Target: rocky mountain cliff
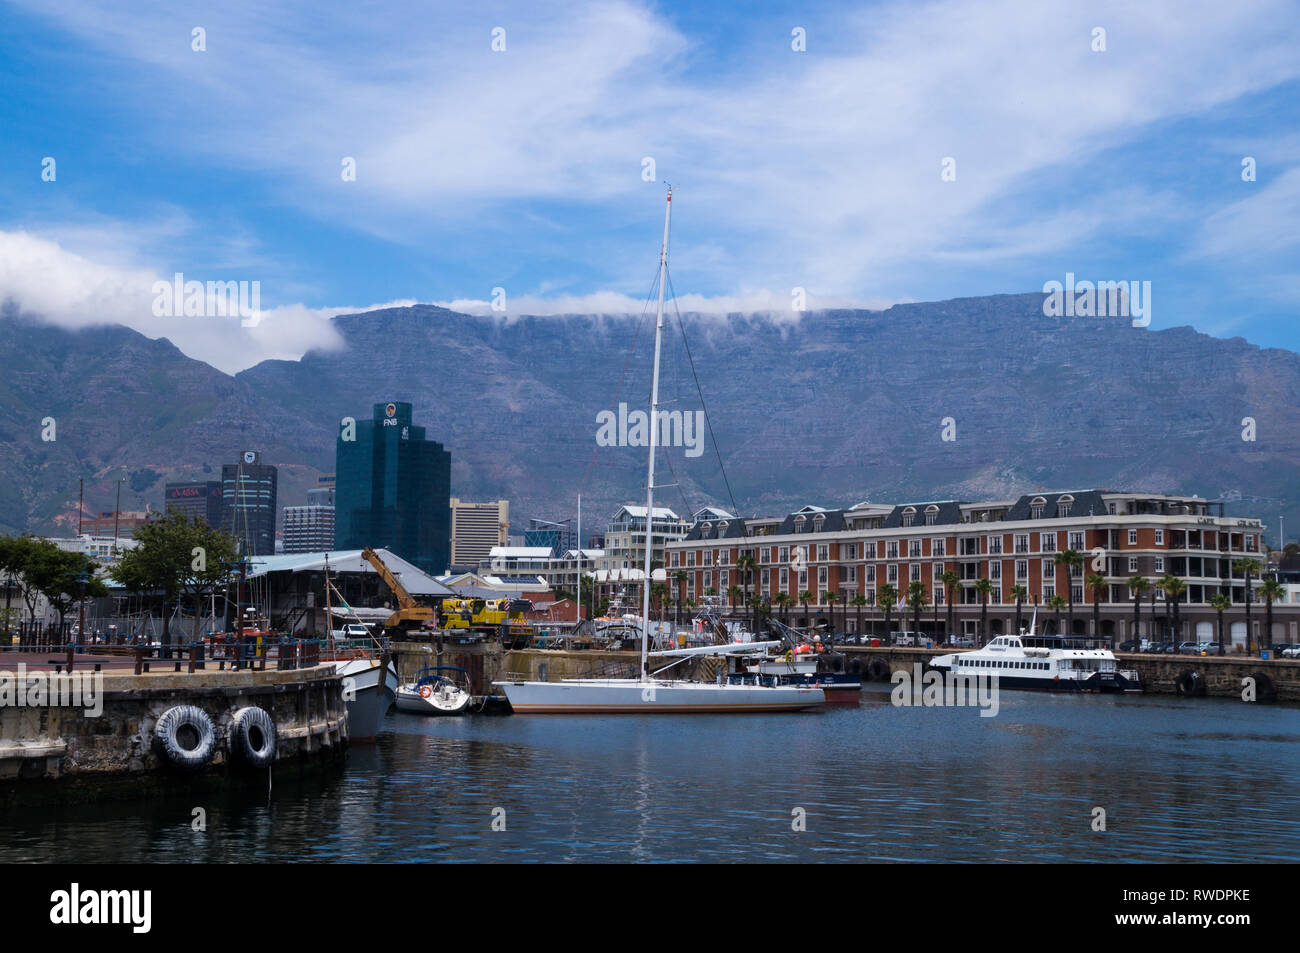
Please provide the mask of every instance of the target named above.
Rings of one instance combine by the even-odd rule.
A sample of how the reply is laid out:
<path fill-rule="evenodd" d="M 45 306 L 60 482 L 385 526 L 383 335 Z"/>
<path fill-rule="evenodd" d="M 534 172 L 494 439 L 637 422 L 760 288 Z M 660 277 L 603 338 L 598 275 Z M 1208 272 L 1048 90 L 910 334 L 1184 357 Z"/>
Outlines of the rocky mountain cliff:
<path fill-rule="evenodd" d="M 807 502 L 836 507 L 868 499 L 1001 498 L 1041 487 L 1106 487 L 1199 493 L 1212 499 L 1229 490 L 1260 499 L 1238 509 L 1274 523 L 1278 511 L 1300 516 L 1300 355 L 1178 328 L 1153 332 L 1117 318 L 1047 318 L 1038 293 L 901 305 L 882 311 L 830 311 L 797 315 L 682 316 L 689 356 L 673 315 L 665 337 L 662 394 L 667 409 L 698 411 L 697 376 L 717 441 L 696 457 L 672 448 L 660 464 L 660 500 L 684 512 L 710 502 L 752 513 L 778 513 Z M 74 517 L 78 477 L 86 477 L 87 510 L 112 509 L 115 480 L 125 476 L 123 509 L 161 503 L 163 481 L 204 477 L 247 446 L 282 467 L 280 503 L 296 503 L 321 472 L 331 472 L 339 419 L 366 416 L 376 401 L 410 400 L 418 422 L 452 451 L 453 494 L 472 499 L 509 498 L 516 528 L 530 516 L 566 518 L 583 492 L 584 527 L 600 527 L 619 502 L 644 497 L 644 448 L 596 446 L 597 413 L 647 405 L 653 319 L 633 316 L 473 317 L 429 305 L 335 317 L 343 349 L 310 352 L 297 362 L 270 361 L 229 377 L 161 342 L 116 326 L 68 332 L 10 316 L 0 319 L 10 356 L 0 391 L 0 528 L 44 530 Z M 43 442 L 41 420 L 56 418 L 57 440 Z M 1242 440 L 1245 417 L 1255 419 L 1255 440 Z"/>

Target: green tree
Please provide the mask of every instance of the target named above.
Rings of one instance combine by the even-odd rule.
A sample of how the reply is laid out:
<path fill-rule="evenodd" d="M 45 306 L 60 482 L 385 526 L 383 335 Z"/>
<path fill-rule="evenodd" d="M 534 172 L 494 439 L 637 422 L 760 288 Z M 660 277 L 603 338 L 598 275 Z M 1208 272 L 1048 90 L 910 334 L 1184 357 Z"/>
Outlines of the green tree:
<path fill-rule="evenodd" d="M 947 635 L 951 636 L 954 632 L 953 623 L 954 608 L 961 579 L 960 574 L 953 570 L 947 569 L 939 577 L 945 588 L 944 594 L 946 606 L 947 624 Z"/>
<path fill-rule="evenodd" d="M 824 598 L 829 608 L 831 635 L 835 630 L 835 620 L 834 607 L 838 599 L 837 593 L 833 590 L 828 588 L 824 594 Z"/>
<path fill-rule="evenodd" d="M 1141 646 L 1140 629 L 1140 613 L 1143 594 L 1151 589 L 1151 582 L 1141 575 L 1133 575 L 1127 581 L 1134 603 L 1134 625 L 1133 632 L 1134 650 L 1139 651 Z"/>
<path fill-rule="evenodd" d="M 867 599 L 862 593 L 855 593 L 849 601 L 856 611 L 856 621 L 855 625 L 856 633 L 856 637 L 860 640 L 864 633 L 863 633 L 861 624 L 862 620 L 862 608 L 867 605 Z"/>
<path fill-rule="evenodd" d="M 1056 615 L 1055 625 L 1058 635 L 1060 634 L 1061 624 L 1061 612 L 1066 606 L 1066 600 L 1058 595 L 1054 595 L 1045 601 L 1047 608 L 1055 611 Z"/>
<path fill-rule="evenodd" d="M 910 583 L 907 592 L 907 602 L 913 613 L 914 631 L 919 643 L 920 635 L 920 612 L 929 605 L 929 597 L 924 583 L 918 580 Z"/>
<path fill-rule="evenodd" d="M 1093 638 L 1100 639 L 1100 597 L 1107 584 L 1104 576 L 1098 573 L 1091 573 L 1085 579 L 1086 586 L 1091 589 L 1092 595 L 1093 625 Z M 1111 646 L 1112 652 L 1117 648 L 1116 639 L 1116 634 L 1112 633 Z"/>
<path fill-rule="evenodd" d="M 34 587 L 45 597 L 58 615 L 58 632 L 62 634 L 67 613 L 80 599 L 82 592 L 91 597 L 107 597 L 108 590 L 94 574 L 97 564 L 83 553 L 64 550 L 45 540 L 38 540 L 33 548 L 27 564 L 26 573 Z"/>
<path fill-rule="evenodd" d="M 1218 654 L 1221 656 L 1225 654 L 1224 627 L 1224 612 L 1232 606 L 1231 599 L 1222 593 L 1217 593 L 1210 598 L 1209 603 L 1215 610 L 1217 614 L 1218 646 Z"/>
<path fill-rule="evenodd" d="M 892 635 L 890 627 L 890 623 L 892 612 L 898 600 L 898 591 L 892 584 L 884 583 L 877 591 L 877 603 L 884 617 L 885 629 L 885 644 L 892 642 Z"/>
<path fill-rule="evenodd" d="M 1240 573 L 1244 576 L 1245 598 L 1246 646 L 1246 654 L 1254 654 L 1254 642 L 1251 621 L 1251 606 L 1253 599 L 1253 595 L 1251 582 L 1252 576 L 1258 573 L 1260 569 L 1259 561 L 1249 557 L 1243 557 L 1234 561 L 1232 567 L 1233 573 Z"/>
<path fill-rule="evenodd" d="M 178 512 L 167 515 L 135 530 L 136 547 L 123 553 L 113 575 L 131 590 L 143 593 L 155 593 L 160 597 L 162 605 L 163 629 L 161 643 L 164 656 L 170 656 L 171 639 L 169 605 L 178 603 L 193 573 L 192 564 L 196 536 L 187 514 Z"/>
<path fill-rule="evenodd" d="M 1028 590 L 1023 584 L 1016 584 L 1011 588 L 1010 592 L 1015 601 L 1016 612 L 1015 619 L 1016 633 L 1019 634 L 1022 629 L 1022 608 L 1024 600 L 1028 597 Z"/>
<path fill-rule="evenodd" d="M 1275 579 L 1271 578 L 1264 581 L 1258 588 L 1259 594 L 1264 597 L 1266 604 L 1266 621 L 1264 637 L 1260 640 L 1261 648 L 1271 650 L 1272 644 L 1273 605 L 1275 600 L 1285 600 L 1287 590 Z"/>
<path fill-rule="evenodd" d="M 1076 568 L 1081 568 L 1084 563 L 1084 557 L 1082 553 L 1072 549 L 1066 549 L 1055 554 L 1053 560 L 1056 567 L 1066 567 L 1066 586 L 1068 605 L 1069 634 L 1073 636 L 1073 573 Z"/>
<path fill-rule="evenodd" d="M 749 605 L 749 588 L 753 580 L 753 574 L 758 570 L 758 564 L 752 555 L 747 552 L 740 555 L 736 563 L 736 567 L 741 577 L 743 589 L 743 605 Z M 750 627 L 752 631 L 754 627 L 753 615 L 751 610 Z"/>
<path fill-rule="evenodd" d="M 804 608 L 805 626 L 811 629 L 811 623 L 808 611 L 808 606 L 814 597 L 812 592 L 808 590 L 803 590 L 799 595 L 799 600 Z"/>
<path fill-rule="evenodd" d="M 1165 593 L 1167 601 L 1172 604 L 1173 612 L 1173 625 L 1172 642 L 1176 646 L 1181 640 L 1180 598 L 1186 590 L 1186 584 L 1172 573 L 1168 573 L 1159 580 L 1159 586 Z"/>
<path fill-rule="evenodd" d="M 737 600 L 742 598 L 742 590 L 740 586 L 732 585 L 727 588 L 726 593 L 728 600 L 729 608 L 734 612 Z"/>
<path fill-rule="evenodd" d="M 987 644 L 988 639 L 987 620 L 988 599 L 994 588 L 993 583 L 988 578 L 980 578 L 975 583 L 974 587 L 981 599 L 981 611 L 980 634 L 977 643 L 977 647 Z"/>

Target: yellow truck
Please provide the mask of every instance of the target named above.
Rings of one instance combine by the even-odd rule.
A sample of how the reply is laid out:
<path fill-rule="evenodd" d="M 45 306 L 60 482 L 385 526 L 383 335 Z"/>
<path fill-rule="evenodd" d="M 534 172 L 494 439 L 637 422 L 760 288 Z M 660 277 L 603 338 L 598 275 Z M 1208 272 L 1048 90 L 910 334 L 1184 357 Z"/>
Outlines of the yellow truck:
<path fill-rule="evenodd" d="M 532 609 L 532 603 L 527 600 L 502 598 L 494 599 L 453 597 L 444 599 L 441 606 L 441 627 L 448 630 L 469 630 L 490 636 L 499 634 L 508 647 L 521 647 L 535 634 L 535 628 L 526 620 L 526 613 Z"/>

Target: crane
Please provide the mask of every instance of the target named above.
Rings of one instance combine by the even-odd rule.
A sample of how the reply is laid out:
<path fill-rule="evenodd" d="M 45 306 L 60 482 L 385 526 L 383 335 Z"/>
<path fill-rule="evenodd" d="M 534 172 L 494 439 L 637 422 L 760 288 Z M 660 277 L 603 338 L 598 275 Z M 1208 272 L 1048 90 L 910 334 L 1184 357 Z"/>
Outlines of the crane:
<path fill-rule="evenodd" d="M 365 547 L 360 554 L 375 570 L 397 599 L 399 607 L 384 623 L 384 628 L 411 628 L 436 619 L 436 610 L 431 607 L 419 605 L 379 556 L 371 547 Z"/>

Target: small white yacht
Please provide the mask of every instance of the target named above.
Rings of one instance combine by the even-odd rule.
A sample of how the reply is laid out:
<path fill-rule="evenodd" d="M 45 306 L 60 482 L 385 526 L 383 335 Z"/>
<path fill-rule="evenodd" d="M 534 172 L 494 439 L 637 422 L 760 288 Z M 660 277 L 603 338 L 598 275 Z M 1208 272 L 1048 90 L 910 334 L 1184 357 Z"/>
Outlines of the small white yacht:
<path fill-rule="evenodd" d="M 1057 636 L 1034 635 L 1030 633 L 997 637 L 978 650 L 937 656 L 930 661 L 930 669 L 962 675 L 997 676 L 999 686 L 1005 688 L 1053 691 L 1112 692 L 1138 692 L 1142 690 L 1139 676 L 1135 670 L 1120 669 L 1113 653 L 1108 649 L 1075 647 L 1072 640 Z"/>

